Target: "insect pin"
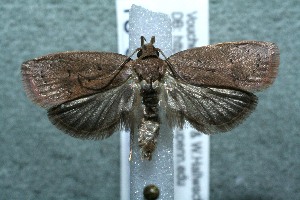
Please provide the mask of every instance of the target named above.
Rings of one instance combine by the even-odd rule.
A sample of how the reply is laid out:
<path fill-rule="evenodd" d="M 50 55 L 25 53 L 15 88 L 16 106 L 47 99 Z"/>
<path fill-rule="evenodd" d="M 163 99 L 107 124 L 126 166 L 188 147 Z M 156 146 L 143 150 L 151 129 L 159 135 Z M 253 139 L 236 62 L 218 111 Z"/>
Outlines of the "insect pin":
<path fill-rule="evenodd" d="M 132 146 L 134 133 L 138 132 L 138 143 L 141 149 L 142 159 L 150 160 L 156 147 L 162 118 L 166 118 L 166 123 L 171 127 L 177 127 L 182 128 L 186 122 L 202 133 L 209 134 L 228 131 L 240 123 L 255 109 L 257 102 L 257 97 L 252 93 L 266 88 L 272 84 L 277 74 L 279 63 L 279 49 L 274 43 L 254 41 L 228 42 L 190 49 L 179 52 L 167 58 L 160 49 L 154 46 L 155 40 L 154 35 L 149 43 L 145 43 L 145 38 L 141 36 L 141 47 L 136 49 L 130 57 L 115 53 L 103 52 L 67 52 L 51 54 L 24 62 L 21 68 L 24 87 L 29 98 L 34 102 L 47 110 L 50 121 L 57 127 L 71 136 L 87 139 L 104 139 L 123 128 L 130 132 Z M 138 58 L 134 60 L 129 58 L 136 53 Z M 160 53 L 165 59 L 159 58 Z"/>

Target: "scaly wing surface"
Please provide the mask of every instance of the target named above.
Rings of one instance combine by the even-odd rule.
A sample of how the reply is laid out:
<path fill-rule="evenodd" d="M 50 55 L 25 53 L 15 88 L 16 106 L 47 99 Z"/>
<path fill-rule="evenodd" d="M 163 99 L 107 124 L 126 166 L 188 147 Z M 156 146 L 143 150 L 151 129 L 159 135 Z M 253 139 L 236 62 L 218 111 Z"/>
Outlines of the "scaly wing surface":
<path fill-rule="evenodd" d="M 236 88 L 252 92 L 261 90 L 272 84 L 277 74 L 279 63 L 279 50 L 275 43 L 254 41 L 243 41 L 239 42 L 231 42 L 223 43 L 185 50 L 177 53 L 169 57 L 168 60 L 175 72 L 186 82 L 193 85 L 202 85 L 220 87 L 227 87 Z"/>
<path fill-rule="evenodd" d="M 121 66 L 129 57 L 115 53 L 95 52 L 66 52 L 60 53 L 52 54 L 24 62 L 21 68 L 24 88 L 27 94 L 34 102 L 43 107 L 48 108 L 58 105 L 65 102 L 70 101 L 83 96 L 87 96 L 99 92 L 101 89 L 106 90 L 116 87 L 124 83 L 128 78 L 130 74 L 128 68 L 124 67 L 119 71 Z"/>
<path fill-rule="evenodd" d="M 168 75 L 166 75 L 164 81 L 164 85 L 162 93 L 162 106 L 165 107 L 167 118 L 171 126 L 178 126 L 182 128 L 186 120 L 195 128 L 199 131 L 208 134 L 228 131 L 240 123 L 255 109 L 257 101 L 257 97 L 253 94 L 245 91 L 233 89 L 204 86 L 195 86 L 179 81 Z"/>
<path fill-rule="evenodd" d="M 135 120 L 135 111 L 140 105 L 139 99 L 137 95 L 139 91 L 137 85 L 129 79 L 128 81 L 121 85 L 121 86 L 85 97 L 76 99 L 59 105 L 48 110 L 48 116 L 51 122 L 59 128 L 72 136 L 77 137 L 91 139 L 102 139 L 108 137 L 114 132 L 122 128 L 129 130 L 134 126 Z"/>

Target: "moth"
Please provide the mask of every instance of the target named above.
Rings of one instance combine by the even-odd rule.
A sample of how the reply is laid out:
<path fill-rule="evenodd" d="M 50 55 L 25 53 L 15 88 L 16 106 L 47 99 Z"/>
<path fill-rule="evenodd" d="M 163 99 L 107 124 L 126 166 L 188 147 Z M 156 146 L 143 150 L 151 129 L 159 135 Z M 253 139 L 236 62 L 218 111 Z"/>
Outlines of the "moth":
<path fill-rule="evenodd" d="M 266 88 L 272 84 L 277 74 L 279 63 L 279 50 L 275 43 L 255 41 L 227 42 L 190 49 L 179 52 L 167 58 L 160 49 L 154 46 L 155 40 L 154 35 L 148 44 L 142 35 L 141 40 L 141 47 L 136 49 L 131 56 L 127 56 L 115 53 L 103 52 L 67 52 L 51 54 L 24 62 L 21 68 L 24 88 L 29 98 L 34 102 L 47 110 L 50 121 L 57 127 L 71 136 L 88 139 L 104 139 L 123 128 L 130 132 L 132 146 L 134 133 L 138 131 L 138 143 L 141 149 L 142 159 L 150 160 L 156 147 L 162 117 L 164 117 L 169 126 L 183 128 L 186 121 L 201 133 L 210 134 L 228 131 L 240 123 L 255 109 L 257 102 L 257 97 L 252 93 Z M 131 60 L 133 54 L 137 54 L 137 59 Z M 159 58 L 160 53 L 165 59 Z"/>

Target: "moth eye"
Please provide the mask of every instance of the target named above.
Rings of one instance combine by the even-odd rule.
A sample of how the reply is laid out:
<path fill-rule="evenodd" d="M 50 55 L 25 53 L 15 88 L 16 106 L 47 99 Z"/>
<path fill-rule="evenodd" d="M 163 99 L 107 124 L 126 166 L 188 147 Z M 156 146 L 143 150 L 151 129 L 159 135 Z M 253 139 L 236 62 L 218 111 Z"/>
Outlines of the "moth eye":
<path fill-rule="evenodd" d="M 141 50 L 139 51 L 138 51 L 137 55 L 138 59 L 142 54 L 142 50 Z"/>

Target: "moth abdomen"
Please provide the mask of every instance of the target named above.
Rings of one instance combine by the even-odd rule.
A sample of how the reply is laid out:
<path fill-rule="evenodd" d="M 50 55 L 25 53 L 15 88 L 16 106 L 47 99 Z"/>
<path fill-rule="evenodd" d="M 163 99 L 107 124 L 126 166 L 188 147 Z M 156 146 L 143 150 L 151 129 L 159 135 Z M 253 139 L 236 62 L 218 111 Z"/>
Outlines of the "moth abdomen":
<path fill-rule="evenodd" d="M 159 91 L 158 87 L 153 87 L 152 83 L 148 84 L 147 83 L 142 85 L 140 93 L 140 94 L 142 98 L 143 107 L 143 116 L 141 120 L 141 123 L 139 127 L 139 145 L 141 148 L 142 154 L 142 158 L 144 159 L 151 160 L 153 151 L 155 150 L 155 147 L 157 142 L 157 138 L 159 134 L 160 124 L 158 102 L 159 104 Z"/>

